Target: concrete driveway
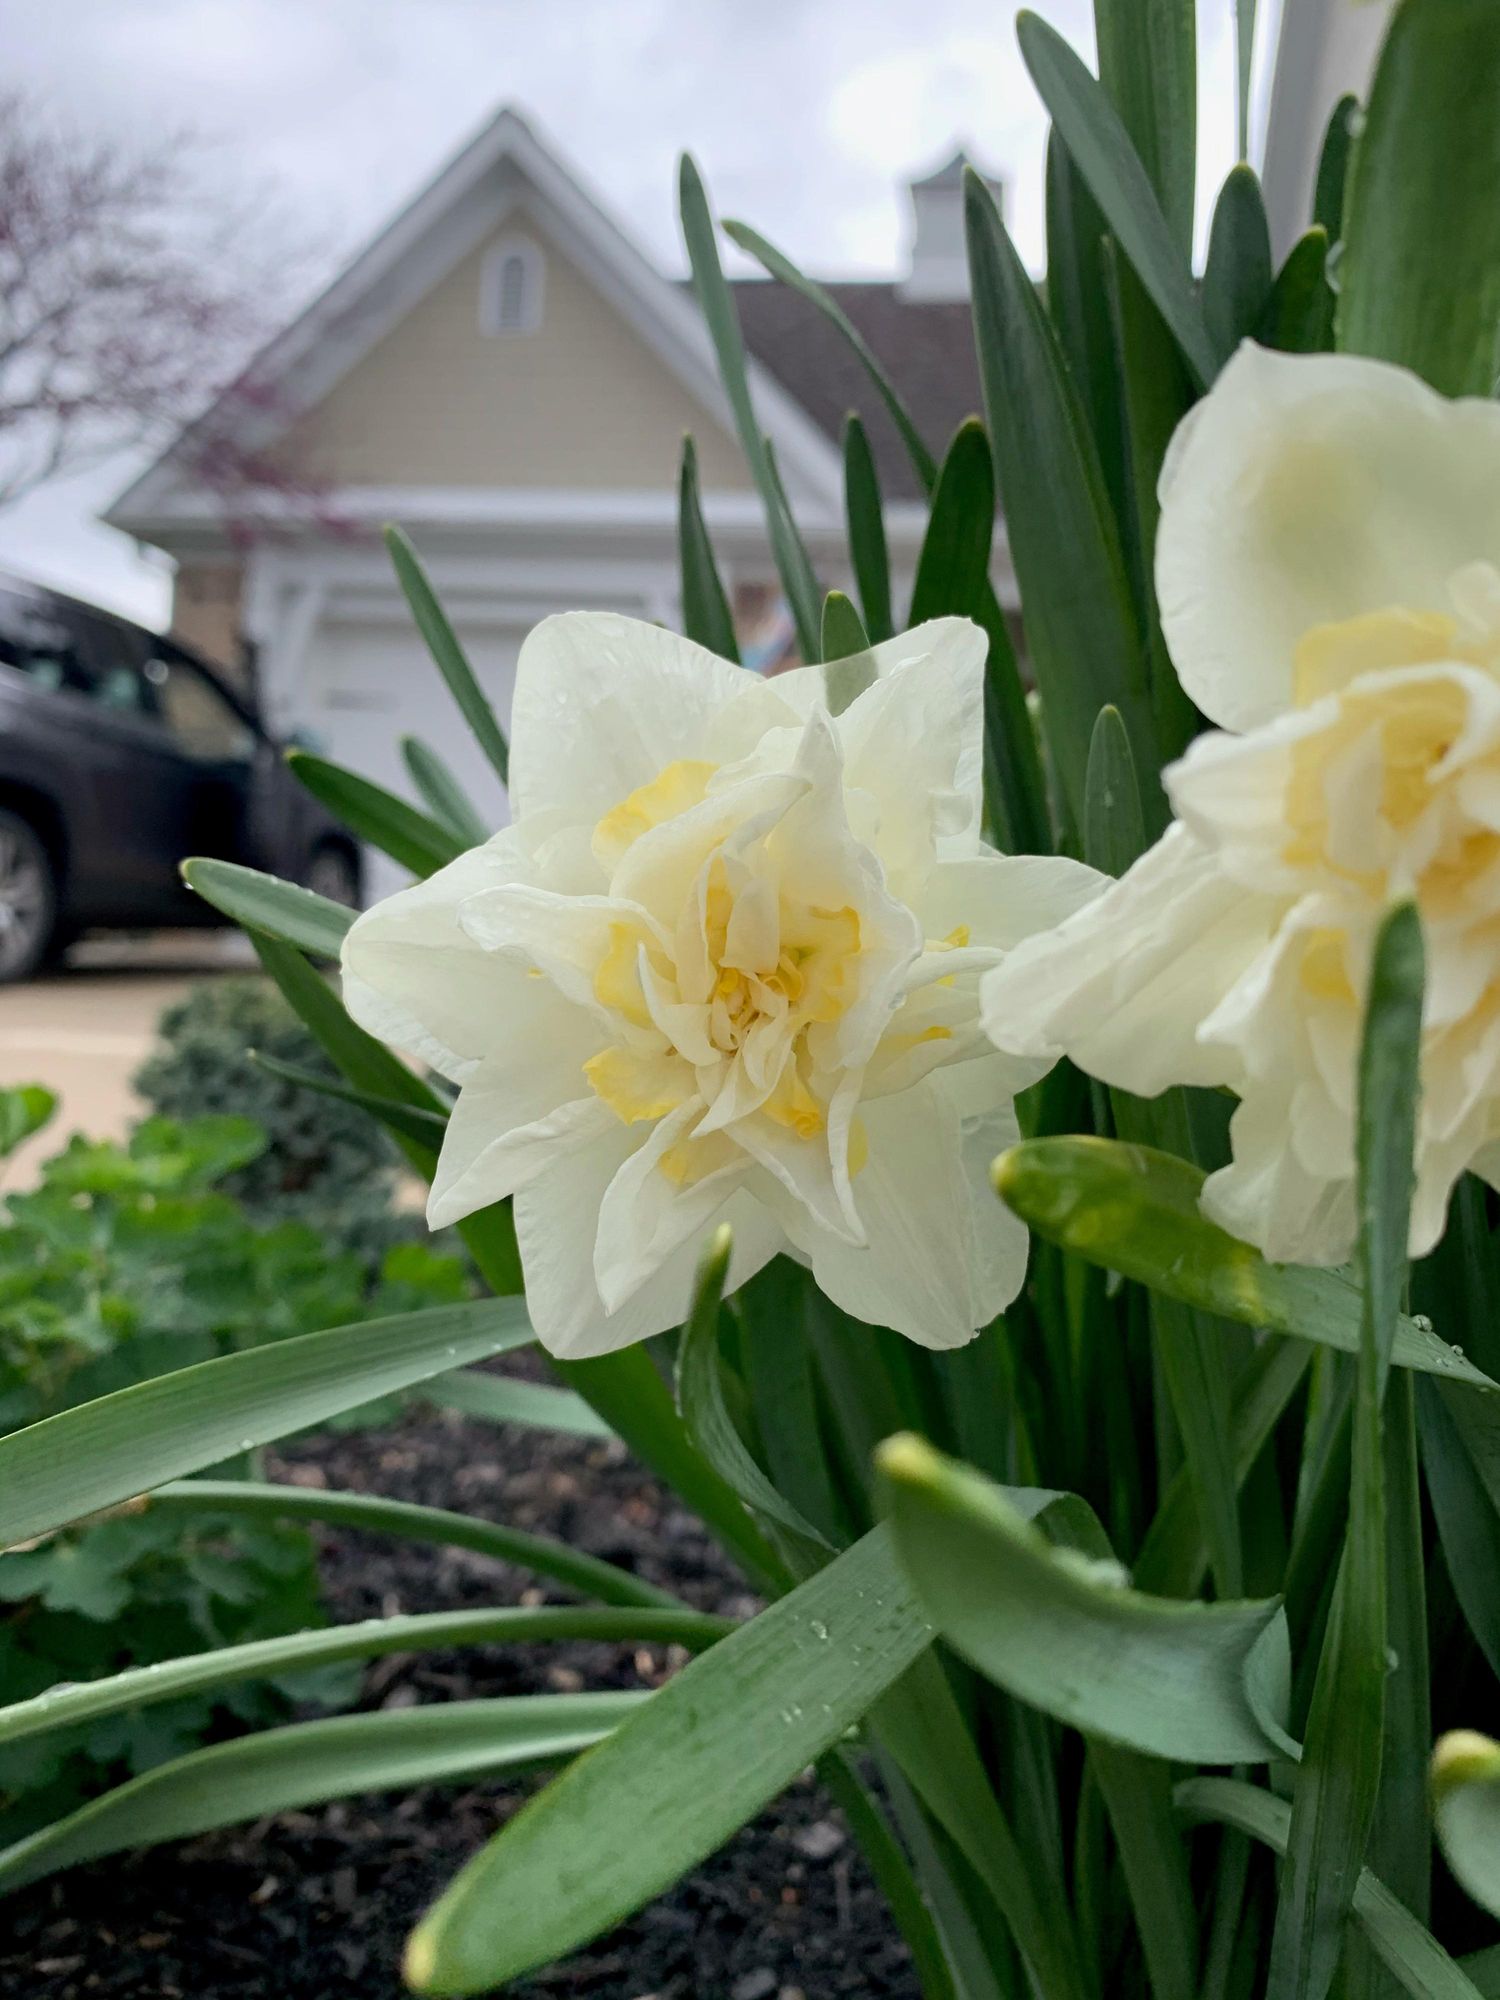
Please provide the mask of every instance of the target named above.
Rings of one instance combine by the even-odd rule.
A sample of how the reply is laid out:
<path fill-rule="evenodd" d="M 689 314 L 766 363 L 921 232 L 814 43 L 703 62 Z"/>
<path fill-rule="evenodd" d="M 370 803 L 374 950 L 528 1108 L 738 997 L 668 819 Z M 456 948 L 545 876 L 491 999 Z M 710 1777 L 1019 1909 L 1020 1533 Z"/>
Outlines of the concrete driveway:
<path fill-rule="evenodd" d="M 195 984 L 255 964 L 248 943 L 235 933 L 189 932 L 85 940 L 71 951 L 67 967 L 26 985 L 0 987 L 0 1087 L 39 1082 L 57 1091 L 62 1101 L 51 1125 L 17 1153 L 3 1179 L 9 1189 L 34 1180 L 38 1163 L 78 1130 L 93 1138 L 118 1138 L 143 1110 L 129 1082 L 151 1047 L 160 1013 Z"/>

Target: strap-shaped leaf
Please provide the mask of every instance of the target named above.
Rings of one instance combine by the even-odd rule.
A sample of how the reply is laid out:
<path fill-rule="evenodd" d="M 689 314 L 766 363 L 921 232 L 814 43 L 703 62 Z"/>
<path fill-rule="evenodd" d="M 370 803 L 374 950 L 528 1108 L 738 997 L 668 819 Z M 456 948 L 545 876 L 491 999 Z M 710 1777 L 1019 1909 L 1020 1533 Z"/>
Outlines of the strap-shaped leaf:
<path fill-rule="evenodd" d="M 1259 343 L 1285 352 L 1302 353 L 1326 351 L 1332 344 L 1334 295 L 1327 278 L 1329 243 L 1322 226 L 1313 226 L 1293 246 L 1279 273 L 1254 334 Z"/>
<path fill-rule="evenodd" d="M 984 183 L 971 172 L 966 179 L 966 212 L 976 336 L 989 435 L 1047 733 L 1072 819 L 1083 813 L 1086 764 L 1094 717 L 1105 703 L 1117 704 L 1141 756 L 1151 754 L 1145 659 L 1116 526 L 1095 447 L 1049 320 Z"/>
<path fill-rule="evenodd" d="M 0 1888 L 17 1888 L 76 1863 L 362 1792 L 473 1779 L 503 1771 L 561 1762 L 598 1741 L 655 1697 L 630 1691 L 450 1702 L 290 1725 L 190 1753 L 144 1774 L 0 1852 Z"/>
<path fill-rule="evenodd" d="M 956 431 L 940 471 L 915 576 L 908 622 L 909 627 L 943 615 L 977 617 L 987 583 L 995 510 L 994 476 L 989 444 L 982 423 L 969 418 Z"/>
<path fill-rule="evenodd" d="M 1258 177 L 1243 161 L 1227 175 L 1215 206 L 1201 294 L 1202 311 L 1210 338 L 1226 360 L 1242 340 L 1253 333 L 1266 310 L 1274 282 L 1268 219 Z"/>
<path fill-rule="evenodd" d="M 865 426 L 857 414 L 851 411 L 844 420 L 843 451 L 846 528 L 862 618 L 873 644 L 893 636 L 888 547 L 885 534 L 882 497 L 876 465 Z"/>
<path fill-rule="evenodd" d="M 1100 78 L 1158 195 L 1172 238 L 1184 256 L 1191 256 L 1197 164 L 1196 12 L 1193 0 L 1095 0 L 1094 19 Z"/>
<path fill-rule="evenodd" d="M 287 763 L 304 788 L 352 831 L 420 878 L 429 876 L 464 852 L 464 844 L 447 828 L 375 782 L 326 759 L 301 750 L 287 752 Z"/>
<path fill-rule="evenodd" d="M 690 435 L 683 439 L 678 498 L 678 546 L 683 627 L 685 635 L 727 660 L 738 663 L 740 657 L 730 608 L 718 570 L 702 510 L 695 443 Z"/>
<path fill-rule="evenodd" d="M 407 1979 L 419 1994 L 475 1995 L 574 1949 L 642 1905 L 720 1844 L 863 1716 L 929 1643 L 930 1631 L 901 1573 L 886 1532 L 878 1528 L 805 1583 L 685 1668 L 600 1749 L 538 1794 L 456 1878 L 413 1934 L 406 1960 Z"/>
<path fill-rule="evenodd" d="M 1344 206 L 1349 162 L 1353 147 L 1355 124 L 1362 116 L 1357 96 L 1347 93 L 1338 100 L 1328 120 L 1320 153 L 1314 188 L 1312 224 L 1323 227 L 1330 245 L 1340 243 L 1343 235 Z"/>
<path fill-rule="evenodd" d="M 718 360 L 722 383 L 730 404 L 743 451 L 762 500 L 772 551 L 805 662 L 815 662 L 818 656 L 820 594 L 811 562 L 799 535 L 750 398 L 744 343 L 735 306 L 720 263 L 713 219 L 700 173 L 690 156 L 684 155 L 679 164 L 679 202 L 681 226 L 691 265 L 693 284 Z"/>
<path fill-rule="evenodd" d="M 134 1511 L 185 1515 L 226 1513 L 256 1519 L 287 1519 L 313 1521 L 442 1546 L 459 1548 L 550 1577 L 583 1596 L 611 1605 L 681 1608 L 682 1601 L 648 1581 L 569 1544 L 475 1516 L 373 1495 L 254 1482 L 193 1479 L 166 1485 L 127 1504 Z"/>
<path fill-rule="evenodd" d="M 1414 2000 L 1482 2000 L 1478 1989 L 1433 1936 L 1367 1868 L 1360 1873 L 1353 1893 L 1353 1913 L 1376 1955 Z M 1256 1786 L 1231 1778 L 1202 1777 L 1187 1780 L 1177 1786 L 1175 1797 L 1178 1810 L 1190 1821 L 1217 1823 L 1241 1830 L 1279 1854 L 1285 1853 L 1291 1810 L 1287 1802 Z"/>
<path fill-rule="evenodd" d="M 734 1424 L 724 1396 L 719 1357 L 720 1304 L 732 1249 L 732 1233 L 727 1223 L 717 1228 L 699 1267 L 691 1313 L 679 1341 L 676 1369 L 676 1395 L 681 1416 L 699 1450 L 757 1519 L 783 1553 L 791 1576 L 805 1576 L 822 1566 L 832 1552 L 831 1545 L 776 1488 L 755 1461 Z"/>
<path fill-rule="evenodd" d="M 1128 1588 L 1117 1564 L 1054 1548 L 999 1487 L 910 1435 L 889 1440 L 878 1455 L 898 1550 L 921 1602 L 943 1633 L 980 1670 L 1022 1700 L 1097 1737 L 1163 1758 L 1212 1763 L 1259 1762 L 1289 1754 L 1284 1731 L 1271 1732 L 1247 1684 L 1259 1648 L 1285 1654 L 1285 1626 L 1276 1600 L 1206 1605 L 1152 1597 Z"/>
<path fill-rule="evenodd" d="M 609 1438 L 615 1433 L 580 1395 L 548 1385 L 461 1368 L 434 1378 L 415 1391 L 415 1399 L 488 1421 L 550 1429 L 574 1435 Z"/>
<path fill-rule="evenodd" d="M 1387 1675 L 1387 1514 L 1382 1407 L 1408 1269 L 1407 1245 L 1413 1185 L 1424 965 L 1421 929 L 1415 906 L 1405 903 L 1386 917 L 1376 938 L 1359 1060 L 1356 1146 L 1359 1228 L 1356 1264 L 1361 1281 L 1361 1330 L 1355 1392 L 1347 1538 L 1317 1672 L 1297 1779 L 1271 1955 L 1271 1988 L 1293 2000 L 1322 2000 L 1333 1982 L 1375 1811 L 1383 1758 Z"/>
<path fill-rule="evenodd" d="M 252 1063 L 270 1075 L 295 1086 L 363 1109 L 392 1131 L 400 1133 L 422 1147 L 440 1146 L 448 1121 L 445 1112 L 405 1105 L 397 1100 L 377 1097 L 251 1048 L 247 1053 Z"/>
<path fill-rule="evenodd" d="M 402 530 L 393 525 L 385 529 L 385 540 L 396 575 L 420 632 L 433 659 L 455 699 L 472 734 L 503 785 L 508 784 L 508 744 L 503 731 L 468 662 L 466 656 L 410 542 Z"/>
<path fill-rule="evenodd" d="M 807 278 L 792 262 L 746 223 L 726 219 L 722 226 L 728 238 L 762 264 L 769 274 L 792 288 L 811 303 L 844 338 L 866 370 L 902 440 L 925 493 L 931 491 L 936 482 L 938 465 L 915 425 L 890 378 L 867 343 L 829 292 L 822 286 Z"/>
<path fill-rule="evenodd" d="M 567 1640 L 679 1645 L 693 1652 L 714 1644 L 734 1629 L 733 1622 L 684 1608 L 511 1607 L 384 1617 L 221 1647 L 128 1670 L 82 1684 L 69 1684 L 0 1709 L 0 1746 L 54 1729 L 245 1681 L 293 1675 L 345 1661 L 372 1659 L 395 1653 L 489 1644 L 528 1644 Z"/>
<path fill-rule="evenodd" d="M 257 930 L 323 958 L 337 960 L 356 912 L 311 890 L 246 866 L 214 858 L 195 857 L 182 862 L 181 873 L 188 887 L 222 913 L 248 929 Z"/>
<path fill-rule="evenodd" d="M 1148 844 L 1133 756 L 1119 711 L 1109 704 L 1098 712 L 1091 741 L 1086 776 L 1083 850 L 1090 865 L 1114 877 L 1122 876 Z"/>
<path fill-rule="evenodd" d="M 1339 348 L 1413 368 L 1445 395 L 1490 396 L 1500 373 L 1500 11 L 1491 0 L 1405 0 L 1393 13 L 1348 177 L 1336 325 Z"/>
<path fill-rule="evenodd" d="M 1054 123 L 1123 252 L 1138 273 L 1202 385 L 1207 387 L 1217 371 L 1218 359 L 1200 310 L 1185 249 L 1174 237 L 1148 175 L 1120 117 L 1103 88 L 1064 39 L 1036 14 L 1023 11 L 1017 21 L 1017 36 L 1025 63 Z"/>
<path fill-rule="evenodd" d="M 869 651 L 870 641 L 856 607 L 844 592 L 830 590 L 824 601 L 821 623 L 820 642 L 821 655 L 825 665 L 860 656 Z"/>
<path fill-rule="evenodd" d="M 1035 1232 L 1091 1261 L 1214 1314 L 1352 1353 L 1359 1348 L 1360 1294 L 1348 1271 L 1274 1265 L 1200 1215 L 1198 1204 L 1204 1175 L 1188 1162 L 1153 1149 L 1090 1137 L 1027 1140 L 996 1160 L 993 1177 L 1001 1197 Z M 1398 1321 L 1391 1358 L 1396 1364 L 1490 1390 L 1497 1385 L 1426 1326 L 1403 1315 Z"/>
<path fill-rule="evenodd" d="M 400 740 L 403 758 L 413 782 L 432 816 L 465 848 L 482 845 L 495 829 L 486 824 L 470 801 L 449 766 L 433 748 L 418 736 L 406 735 Z"/>
<path fill-rule="evenodd" d="M 171 1372 L 66 1411 L 0 1439 L 0 1548 L 18 1544 L 176 1479 L 462 1365 L 527 1344 L 533 1337 L 522 1299 L 510 1298 L 439 1307 L 301 1335 Z"/>

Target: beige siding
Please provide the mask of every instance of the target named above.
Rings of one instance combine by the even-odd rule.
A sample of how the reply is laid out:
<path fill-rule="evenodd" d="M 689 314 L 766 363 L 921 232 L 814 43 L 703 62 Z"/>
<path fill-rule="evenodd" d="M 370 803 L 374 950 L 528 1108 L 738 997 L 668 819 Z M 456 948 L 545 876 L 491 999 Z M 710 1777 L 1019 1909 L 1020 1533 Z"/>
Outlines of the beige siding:
<path fill-rule="evenodd" d="M 543 248 L 545 263 L 543 318 L 536 333 L 489 335 L 480 330 L 481 245 L 366 354 L 289 436 L 287 447 L 300 465 L 334 485 L 663 490 L 674 481 L 683 432 L 696 437 L 704 486 L 740 490 L 750 483 L 736 445 L 660 360 L 558 251 L 529 226 L 520 231 Z"/>
<path fill-rule="evenodd" d="M 171 630 L 177 639 L 238 679 L 244 669 L 240 636 L 242 569 L 238 563 L 182 563 L 175 576 Z"/>

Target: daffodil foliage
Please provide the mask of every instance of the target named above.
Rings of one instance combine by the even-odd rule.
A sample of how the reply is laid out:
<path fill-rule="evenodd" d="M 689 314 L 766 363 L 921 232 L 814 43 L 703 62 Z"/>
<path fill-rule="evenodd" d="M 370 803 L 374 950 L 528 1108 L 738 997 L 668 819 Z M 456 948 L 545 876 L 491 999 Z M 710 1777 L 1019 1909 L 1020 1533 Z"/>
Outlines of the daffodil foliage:
<path fill-rule="evenodd" d="M 368 1114 L 386 1124 L 496 1297 L 454 1311 L 307 1334 L 84 1405 L 0 1443 L 0 1543 L 42 1539 L 81 1512 L 158 1503 L 180 1513 L 238 1433 L 256 1444 L 534 1337 L 566 1384 L 569 1421 L 612 1430 L 721 1537 L 767 1607 L 729 1630 L 589 1554 L 401 1502 L 211 1480 L 214 1507 L 315 1517 L 506 1554 L 597 1600 L 600 1636 L 672 1630 L 696 1655 L 661 1688 L 374 1714 L 201 1751 L 0 1853 L 0 1886 L 145 1840 L 351 1791 L 538 1763 L 566 1766 L 462 1870 L 412 1935 L 404 1976 L 420 1994 L 481 1994 L 567 1956 L 691 1869 L 811 1764 L 850 1817 L 930 2000 L 1312 2000 L 1500 1993 L 1495 1721 L 1500 1704 L 1500 120 L 1500 10 L 1492 0 L 1393 0 L 1369 87 L 1334 106 L 1299 236 L 1243 163 L 1203 201 L 1195 16 L 1188 0 L 1095 0 L 1096 73 L 1045 21 L 1021 15 L 1020 47 L 1049 117 L 1045 283 L 1027 270 L 983 181 L 963 192 L 983 417 L 927 438 L 838 300 L 744 222 L 723 227 L 846 346 L 870 393 L 844 434 L 848 550 L 819 575 L 763 434 L 708 191 L 685 159 L 680 210 L 695 294 L 764 517 L 798 655 L 775 674 L 745 668 L 688 444 L 680 469 L 681 633 L 597 610 L 547 618 L 524 643 L 510 718 L 495 716 L 411 544 L 389 538 L 418 631 L 507 797 L 465 799 L 430 750 L 406 746 L 420 806 L 322 760 L 303 760 L 308 786 L 415 878 L 357 919 L 301 887 L 198 861 L 189 882 L 239 921 Z M 459 1637 L 442 1616 L 233 1649 L 226 1678 Z M 919 547 L 882 501 L 879 467 L 903 449 L 929 505 Z M 1244 0 L 1217 25 L 1238 53 L 1241 134 L 1263 18 Z M 519 1609 L 477 1618 L 493 1639 L 575 1629 L 573 1614 Z M 150 1703 L 138 1677 L 68 1697 L 95 1717 Z M 50 1726 L 43 1697 L 0 1711 L 0 1742 Z M 168 1663 L 162 1687 L 208 1684 L 204 1661 Z"/>

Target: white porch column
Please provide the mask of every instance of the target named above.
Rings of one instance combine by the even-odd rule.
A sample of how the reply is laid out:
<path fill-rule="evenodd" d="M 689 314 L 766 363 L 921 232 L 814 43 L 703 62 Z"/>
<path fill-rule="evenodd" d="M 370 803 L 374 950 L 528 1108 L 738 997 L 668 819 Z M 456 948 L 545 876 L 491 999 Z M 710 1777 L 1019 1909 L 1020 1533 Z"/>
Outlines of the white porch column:
<path fill-rule="evenodd" d="M 1274 254 L 1279 262 L 1308 224 L 1319 156 L 1327 122 L 1338 99 L 1348 91 L 1366 98 L 1374 64 L 1392 9 L 1394 0 L 1283 0 L 1268 122 L 1263 182 Z"/>

